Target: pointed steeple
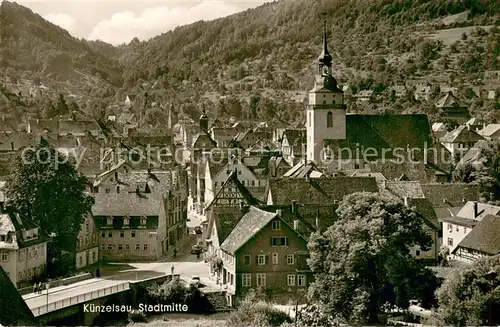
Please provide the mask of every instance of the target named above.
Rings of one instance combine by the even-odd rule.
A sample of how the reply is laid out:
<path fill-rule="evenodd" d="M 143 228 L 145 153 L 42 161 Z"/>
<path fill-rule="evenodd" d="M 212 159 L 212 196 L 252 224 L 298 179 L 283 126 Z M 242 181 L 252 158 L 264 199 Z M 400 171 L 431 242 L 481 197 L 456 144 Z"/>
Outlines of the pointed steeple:
<path fill-rule="evenodd" d="M 323 31 L 323 47 L 322 52 L 318 58 L 319 66 L 319 73 L 321 74 L 323 70 L 323 67 L 327 67 L 330 69 L 332 65 L 332 57 L 329 52 L 328 50 L 327 43 L 327 39 L 326 24 L 327 22 L 325 18 L 324 22 Z"/>

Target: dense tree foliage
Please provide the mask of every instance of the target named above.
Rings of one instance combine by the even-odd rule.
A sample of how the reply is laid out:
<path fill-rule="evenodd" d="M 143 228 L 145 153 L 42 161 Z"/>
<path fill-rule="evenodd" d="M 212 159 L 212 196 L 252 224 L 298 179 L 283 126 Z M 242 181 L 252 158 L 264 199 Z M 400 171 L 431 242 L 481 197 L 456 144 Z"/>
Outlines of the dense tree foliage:
<path fill-rule="evenodd" d="M 438 315 L 446 325 L 461 326 L 475 326 L 496 325 L 500 324 L 500 256 L 497 255 L 486 259 L 481 259 L 475 262 L 470 266 L 465 266 L 457 269 L 454 273 L 447 277 L 437 292 L 436 291 L 439 305 Z"/>
<path fill-rule="evenodd" d="M 319 304 L 326 314 L 347 322 L 370 323 L 379 323 L 379 316 L 388 305 L 408 309 L 409 299 L 421 299 L 426 306 L 432 304 L 434 289 L 437 285 L 433 273 L 425 268 L 421 262 L 410 257 L 409 248 L 419 244 L 424 251 L 431 245 L 431 239 L 424 229 L 424 220 L 417 214 L 403 205 L 383 198 L 376 194 L 368 193 L 357 193 L 345 197 L 337 211 L 339 218 L 327 231 L 321 234 L 313 234 L 309 244 L 310 254 L 309 265 L 316 277 L 309 289 L 309 299 Z"/>
<path fill-rule="evenodd" d="M 482 194 L 484 200 L 494 203 L 500 203 L 500 142 L 496 141 L 497 142 L 491 142 L 487 147 L 482 150 L 483 168 L 480 170 L 477 178 L 479 183 Z"/>
<path fill-rule="evenodd" d="M 69 253 L 70 257 L 74 256 L 76 249 L 76 240 L 85 216 L 90 214 L 94 199 L 84 192 L 88 182 L 86 178 L 76 170 L 74 165 L 64 154 L 59 152 L 43 141 L 40 145 L 22 152 L 15 162 L 12 171 L 13 173 L 8 180 L 5 192 L 10 206 L 39 225 L 42 232 L 51 237 L 52 241 L 49 246 L 53 261 L 49 259 L 49 268 L 55 268 L 58 264 L 62 264 L 61 259 L 65 253 Z M 74 259 L 68 263 L 75 265 Z"/>

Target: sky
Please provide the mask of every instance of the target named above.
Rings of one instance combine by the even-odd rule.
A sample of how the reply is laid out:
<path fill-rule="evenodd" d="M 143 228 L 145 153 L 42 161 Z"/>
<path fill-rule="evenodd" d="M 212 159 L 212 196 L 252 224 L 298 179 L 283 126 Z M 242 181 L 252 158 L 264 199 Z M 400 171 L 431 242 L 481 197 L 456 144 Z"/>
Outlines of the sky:
<path fill-rule="evenodd" d="M 29 8 L 49 21 L 65 29 L 75 37 L 91 40 L 101 40 L 116 45 L 128 43 L 135 37 L 142 41 L 173 29 L 178 26 L 189 24 L 201 20 L 210 20 L 230 15 L 247 9 L 256 7 L 271 0 L 204 0 L 164 1 L 138 0 L 131 1 L 123 0 L 10 0 Z"/>

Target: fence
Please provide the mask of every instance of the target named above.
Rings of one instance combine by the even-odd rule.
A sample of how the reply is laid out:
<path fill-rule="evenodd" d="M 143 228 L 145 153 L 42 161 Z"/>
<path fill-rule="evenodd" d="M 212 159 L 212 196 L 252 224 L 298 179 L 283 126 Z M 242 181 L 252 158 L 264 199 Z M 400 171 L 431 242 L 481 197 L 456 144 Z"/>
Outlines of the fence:
<path fill-rule="evenodd" d="M 42 289 L 45 289 L 45 285 L 48 284 L 50 289 L 51 288 L 67 285 L 86 280 L 90 279 L 93 277 L 91 273 L 87 273 L 79 275 L 70 277 L 62 279 L 55 280 L 45 283 L 42 284 Z M 30 287 L 26 287 L 19 289 L 19 294 L 23 295 L 35 292 L 34 291 L 34 287 L 32 286 L 28 286 Z"/>

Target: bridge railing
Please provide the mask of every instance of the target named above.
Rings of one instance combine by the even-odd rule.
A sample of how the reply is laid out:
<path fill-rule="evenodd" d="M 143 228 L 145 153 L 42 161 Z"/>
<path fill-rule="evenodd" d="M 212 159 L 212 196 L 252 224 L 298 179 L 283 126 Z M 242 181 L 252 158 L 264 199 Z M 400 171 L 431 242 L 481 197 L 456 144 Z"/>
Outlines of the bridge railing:
<path fill-rule="evenodd" d="M 130 289 L 130 285 L 128 281 L 120 284 L 103 288 L 101 289 L 88 292 L 53 302 L 48 303 L 31 309 L 31 310 L 35 317 L 36 317 L 58 310 L 78 304 L 83 303 L 99 298 L 113 294 L 125 291 Z"/>

